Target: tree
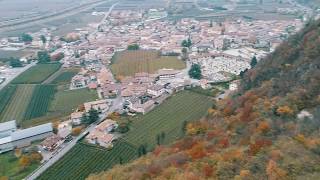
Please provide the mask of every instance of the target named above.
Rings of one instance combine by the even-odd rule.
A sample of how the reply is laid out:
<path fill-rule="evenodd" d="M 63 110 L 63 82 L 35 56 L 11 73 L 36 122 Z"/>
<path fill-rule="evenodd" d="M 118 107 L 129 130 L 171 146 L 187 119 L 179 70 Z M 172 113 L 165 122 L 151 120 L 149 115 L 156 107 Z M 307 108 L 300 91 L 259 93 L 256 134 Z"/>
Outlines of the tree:
<path fill-rule="evenodd" d="M 82 124 L 89 125 L 90 123 L 90 121 L 86 113 L 83 113 L 83 114 L 81 118 L 81 122 Z"/>
<path fill-rule="evenodd" d="M 88 118 L 90 122 L 90 124 L 97 121 L 99 118 L 99 114 L 97 110 L 92 108 L 89 110 L 89 114 Z"/>
<path fill-rule="evenodd" d="M 146 154 L 147 154 L 147 153 L 145 145 L 140 145 L 138 149 L 138 156 L 140 157 Z"/>
<path fill-rule="evenodd" d="M 192 46 L 192 42 L 190 38 L 186 39 L 188 40 L 183 40 L 181 44 L 182 47 L 185 47 L 190 48 Z"/>
<path fill-rule="evenodd" d="M 196 64 L 193 64 L 191 67 L 190 71 L 189 69 L 189 76 L 194 79 L 200 79 L 202 78 L 201 69 L 200 65 Z"/>
<path fill-rule="evenodd" d="M 257 64 L 257 60 L 256 56 L 254 56 L 251 61 L 250 66 L 251 64 L 251 68 L 254 68 Z"/>
<path fill-rule="evenodd" d="M 39 51 L 37 54 L 39 63 L 46 63 L 51 61 L 51 59 L 49 53 L 46 51 Z"/>
<path fill-rule="evenodd" d="M 133 45 L 129 45 L 127 48 L 127 50 L 139 50 L 140 48 L 138 44 L 131 44 Z"/>
<path fill-rule="evenodd" d="M 24 169 L 30 165 L 30 158 L 28 156 L 24 155 L 19 159 L 19 166 L 23 169 Z"/>
<path fill-rule="evenodd" d="M 82 132 L 83 128 L 84 127 L 81 126 L 73 128 L 71 133 L 73 136 L 77 136 Z"/>
<path fill-rule="evenodd" d="M 30 161 L 33 163 L 40 163 L 43 158 L 41 154 L 37 152 L 33 152 L 30 156 Z"/>
<path fill-rule="evenodd" d="M 125 133 L 129 131 L 128 123 L 122 123 L 118 126 L 117 131 L 121 133 Z"/>
<path fill-rule="evenodd" d="M 31 43 L 33 40 L 32 36 L 28 34 L 24 33 L 23 33 L 20 38 L 23 42 L 27 43 Z"/>
<path fill-rule="evenodd" d="M 45 44 L 47 41 L 46 37 L 43 35 L 41 35 L 40 38 L 43 44 Z"/>
<path fill-rule="evenodd" d="M 22 67 L 22 64 L 20 60 L 16 58 L 11 57 L 9 61 L 10 61 L 10 66 L 14 68 L 17 67 Z"/>
<path fill-rule="evenodd" d="M 182 53 L 182 59 L 185 60 L 187 59 L 187 52 L 188 52 L 187 48 L 183 47 L 181 51 Z"/>

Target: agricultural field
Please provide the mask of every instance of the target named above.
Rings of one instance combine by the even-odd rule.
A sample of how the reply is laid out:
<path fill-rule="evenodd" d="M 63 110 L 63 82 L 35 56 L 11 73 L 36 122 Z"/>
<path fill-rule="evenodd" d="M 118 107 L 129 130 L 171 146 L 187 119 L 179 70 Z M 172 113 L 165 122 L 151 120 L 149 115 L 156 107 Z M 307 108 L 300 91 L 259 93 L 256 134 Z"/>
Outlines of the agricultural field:
<path fill-rule="evenodd" d="M 54 96 L 55 92 L 55 86 L 53 85 L 37 85 L 33 93 L 32 97 L 25 114 L 24 116 L 24 120 L 28 120 L 46 115 L 46 114 L 48 111 L 49 106 Z"/>
<path fill-rule="evenodd" d="M 174 95 L 167 100 L 157 108 L 143 116 L 137 116 L 128 120 L 132 122 L 130 125 L 130 131 L 125 135 L 124 140 L 137 147 L 141 145 L 146 145 L 148 150 L 152 150 L 157 144 L 156 137 L 162 133 L 166 134 L 165 135 L 164 144 L 170 143 L 177 139 L 183 135 L 183 125 L 188 121 L 192 121 L 200 119 L 207 111 L 210 106 L 212 106 L 212 102 L 210 101 L 208 96 L 202 95 L 188 91 L 184 91 Z"/>
<path fill-rule="evenodd" d="M 61 64 L 56 63 L 54 64 L 39 64 L 29 69 L 21 74 L 16 78 L 12 81 L 12 84 L 37 84 L 41 83 L 54 73 L 60 68 Z"/>
<path fill-rule="evenodd" d="M 163 144 L 168 144 L 172 142 L 183 135 L 183 127 L 185 121 L 191 121 L 200 119 L 205 114 L 212 103 L 209 97 L 188 91 L 183 91 L 166 100 L 163 104 L 158 107 L 144 116 L 139 116 L 132 118 L 122 120 L 131 122 L 130 126 L 130 130 L 124 137 L 114 144 L 113 149 L 109 151 L 103 148 L 96 146 L 79 143 L 59 161 L 46 171 L 42 175 L 39 179 L 79 179 L 77 180 L 84 179 L 90 174 L 109 169 L 114 165 L 121 163 L 125 163 L 138 157 L 138 148 L 141 144 L 146 145 L 148 150 L 154 148 L 156 144 L 156 136 L 161 133 L 165 133 L 165 139 Z"/>
<path fill-rule="evenodd" d="M 70 84 L 72 77 L 74 77 L 79 71 L 79 69 L 65 69 L 67 70 L 63 70 L 56 78 L 54 78 L 52 82 L 49 83 L 51 84 L 55 84 L 59 85 Z"/>
<path fill-rule="evenodd" d="M 115 54 L 112 61 L 111 70 L 118 80 L 126 76 L 131 76 L 139 72 L 143 72 L 154 73 L 158 70 L 164 68 L 168 68 L 180 70 L 186 67 L 185 63 L 181 60 L 180 60 L 175 56 L 161 56 L 159 51 L 141 50 L 135 51 L 125 51 Z"/>
<path fill-rule="evenodd" d="M 16 85 L 10 85 L 6 87 L 0 91 L 0 114 L 2 113 L 9 102 L 14 93 L 15 93 L 16 89 Z"/>
<path fill-rule="evenodd" d="M 36 85 L 15 85 L 17 86 L 15 91 L 10 99 L 11 100 L 7 102 L 6 106 L 2 112 L 0 116 L 1 121 L 6 122 L 4 121 L 16 120 L 19 124 L 24 118 L 24 116 L 28 108 L 29 103 L 31 100 L 33 93 L 35 89 Z"/>
<path fill-rule="evenodd" d="M 71 179 L 78 179 L 76 180 L 84 179 L 92 173 L 99 172 L 110 168 L 117 164 L 122 163 L 126 163 L 136 158 L 137 156 L 137 150 L 133 147 L 126 143 L 120 140 L 114 144 L 113 150 L 107 150 L 103 148 L 98 147 L 85 144 L 80 142 L 59 161 L 55 164 L 48 170 L 41 175 L 38 179 L 40 180 Z"/>
<path fill-rule="evenodd" d="M 56 93 L 52 102 L 49 108 L 49 115 L 54 114 L 60 116 L 64 116 L 68 115 L 72 112 L 81 104 L 85 102 L 89 102 L 98 99 L 98 95 L 96 91 L 92 91 L 88 89 L 79 89 L 77 90 L 67 90 L 65 91 L 61 90 Z"/>

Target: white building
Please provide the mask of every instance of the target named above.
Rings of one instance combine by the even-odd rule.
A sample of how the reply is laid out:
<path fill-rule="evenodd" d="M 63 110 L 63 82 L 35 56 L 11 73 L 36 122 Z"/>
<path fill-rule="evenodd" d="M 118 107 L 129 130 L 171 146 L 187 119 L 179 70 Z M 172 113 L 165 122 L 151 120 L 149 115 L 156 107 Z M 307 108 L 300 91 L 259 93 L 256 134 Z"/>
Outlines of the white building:
<path fill-rule="evenodd" d="M 45 124 L 21 130 L 17 130 L 13 132 L 8 136 L 4 137 L 0 139 L 0 153 L 10 151 L 16 148 L 19 148 L 31 145 L 32 142 L 38 140 L 44 139 L 52 135 L 53 130 L 52 125 L 52 123 L 49 123 Z"/>
<path fill-rule="evenodd" d="M 165 91 L 164 87 L 160 85 L 154 85 L 152 86 L 147 89 L 147 93 L 152 96 L 154 97 L 158 97 L 162 95 Z"/>

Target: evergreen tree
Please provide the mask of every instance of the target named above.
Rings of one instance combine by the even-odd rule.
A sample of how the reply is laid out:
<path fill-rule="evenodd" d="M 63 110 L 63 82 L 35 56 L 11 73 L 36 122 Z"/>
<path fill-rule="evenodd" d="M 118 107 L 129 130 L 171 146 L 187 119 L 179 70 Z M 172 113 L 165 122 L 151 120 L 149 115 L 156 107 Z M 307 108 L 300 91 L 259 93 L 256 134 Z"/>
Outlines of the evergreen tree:
<path fill-rule="evenodd" d="M 189 76 L 194 79 L 201 79 L 202 75 L 201 73 L 201 69 L 200 65 L 196 64 L 193 64 L 190 70 L 189 71 Z"/>
<path fill-rule="evenodd" d="M 250 66 L 251 64 L 251 68 L 254 68 L 257 64 L 258 63 L 257 60 L 256 56 L 254 56 L 251 61 Z"/>

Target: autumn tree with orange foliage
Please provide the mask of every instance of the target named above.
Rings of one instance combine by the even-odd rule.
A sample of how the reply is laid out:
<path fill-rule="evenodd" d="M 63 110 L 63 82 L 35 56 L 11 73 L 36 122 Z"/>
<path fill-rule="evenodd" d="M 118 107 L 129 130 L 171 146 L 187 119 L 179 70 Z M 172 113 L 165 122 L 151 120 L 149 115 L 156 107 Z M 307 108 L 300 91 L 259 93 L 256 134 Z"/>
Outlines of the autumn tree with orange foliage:
<path fill-rule="evenodd" d="M 19 159 L 19 166 L 23 169 L 27 168 L 31 163 L 30 158 L 28 156 L 24 155 Z"/>
<path fill-rule="evenodd" d="M 269 161 L 266 168 L 266 173 L 267 175 L 269 180 L 277 180 L 286 179 L 287 173 L 286 171 L 278 167 L 277 163 L 273 160 L 269 160 Z"/>
<path fill-rule="evenodd" d="M 255 143 L 250 144 L 249 149 L 249 155 L 252 155 L 253 156 L 257 154 L 260 150 L 264 148 L 272 145 L 272 141 L 271 140 L 263 139 L 259 139 L 261 140 L 256 140 Z"/>
<path fill-rule="evenodd" d="M 200 159 L 206 156 L 207 152 L 206 151 L 204 142 L 200 142 L 196 144 L 187 152 L 190 157 L 194 160 L 196 159 Z"/>
<path fill-rule="evenodd" d="M 278 114 L 281 116 L 292 116 L 294 112 L 289 106 L 280 106 L 279 108 L 278 106 L 277 113 Z"/>
<path fill-rule="evenodd" d="M 257 128 L 257 131 L 264 134 L 269 132 L 270 130 L 270 126 L 268 122 L 264 121 L 260 122 Z"/>

